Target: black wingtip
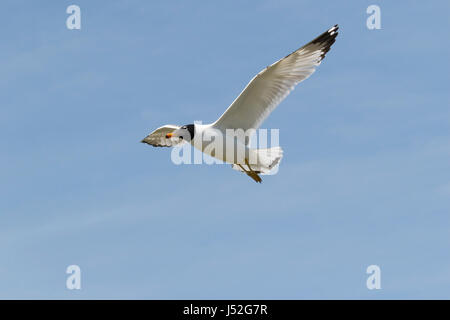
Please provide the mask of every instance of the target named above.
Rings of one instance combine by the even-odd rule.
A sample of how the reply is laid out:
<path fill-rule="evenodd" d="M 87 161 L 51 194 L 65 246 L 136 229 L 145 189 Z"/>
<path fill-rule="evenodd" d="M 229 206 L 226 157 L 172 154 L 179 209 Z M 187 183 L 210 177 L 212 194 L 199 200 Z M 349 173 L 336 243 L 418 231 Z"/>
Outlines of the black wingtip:
<path fill-rule="evenodd" d="M 319 44 L 324 47 L 321 49 L 322 53 L 320 61 L 324 58 L 326 54 L 330 49 L 332 45 L 333 45 L 338 34 L 339 26 L 340 25 L 336 24 L 325 32 L 319 36 L 315 39 L 310 42 L 313 44 Z"/>

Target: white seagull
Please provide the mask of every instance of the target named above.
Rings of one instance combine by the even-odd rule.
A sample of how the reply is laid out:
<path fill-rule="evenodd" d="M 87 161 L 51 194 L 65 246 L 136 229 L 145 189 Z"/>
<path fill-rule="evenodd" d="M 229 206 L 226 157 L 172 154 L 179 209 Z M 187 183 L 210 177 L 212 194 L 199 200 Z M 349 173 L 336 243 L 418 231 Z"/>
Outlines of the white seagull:
<path fill-rule="evenodd" d="M 172 125 L 166 125 L 157 129 L 144 138 L 141 142 L 157 147 L 170 147 L 188 141 L 196 148 L 220 160 L 231 163 L 232 168 L 245 173 L 257 182 L 262 181 L 258 174 L 268 174 L 281 160 L 283 151 L 280 147 L 265 149 L 249 148 L 250 140 L 241 136 L 229 136 L 230 130 L 256 130 L 270 114 L 293 89 L 297 84 L 310 76 L 320 64 L 338 35 L 338 25 L 335 25 L 312 41 L 264 69 L 256 75 L 222 115 L 212 124 L 191 124 L 182 126 Z M 204 139 L 211 141 L 210 136 L 215 136 L 218 131 L 226 138 L 230 138 L 246 150 L 245 156 L 238 159 L 234 156 L 235 145 L 231 151 L 227 145 L 224 152 L 208 151 L 205 143 L 195 144 L 196 137 L 209 137 Z M 257 159 L 251 163 L 250 158 Z M 234 155 L 228 158 L 227 153 Z"/>

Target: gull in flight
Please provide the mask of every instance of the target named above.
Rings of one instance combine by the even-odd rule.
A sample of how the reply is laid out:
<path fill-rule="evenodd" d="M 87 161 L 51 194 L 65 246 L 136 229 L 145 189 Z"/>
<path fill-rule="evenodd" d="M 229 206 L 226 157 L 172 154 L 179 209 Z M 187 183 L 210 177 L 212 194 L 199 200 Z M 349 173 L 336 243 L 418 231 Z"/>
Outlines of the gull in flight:
<path fill-rule="evenodd" d="M 294 88 L 297 84 L 310 76 L 320 64 L 338 35 L 338 24 L 331 28 L 307 44 L 264 69 L 256 75 L 222 115 L 212 124 L 190 124 L 182 126 L 172 125 L 166 125 L 157 129 L 144 138 L 141 142 L 157 147 L 170 147 L 183 143 L 188 142 L 201 151 L 213 157 L 231 164 L 232 168 L 245 173 L 259 184 L 262 180 L 258 174 L 268 174 L 281 160 L 284 151 L 279 147 L 274 147 L 267 149 L 250 147 L 250 140 L 248 136 L 237 135 L 229 136 L 233 130 L 241 130 L 245 132 L 249 130 L 256 130 L 270 114 Z M 207 148 L 206 141 L 210 142 L 211 136 L 216 137 L 217 132 L 223 135 L 224 139 L 230 139 L 236 144 L 227 144 L 221 152 L 212 148 Z M 235 150 L 240 147 L 244 150 L 242 157 L 236 156 Z M 197 144 L 198 137 L 202 137 Z"/>

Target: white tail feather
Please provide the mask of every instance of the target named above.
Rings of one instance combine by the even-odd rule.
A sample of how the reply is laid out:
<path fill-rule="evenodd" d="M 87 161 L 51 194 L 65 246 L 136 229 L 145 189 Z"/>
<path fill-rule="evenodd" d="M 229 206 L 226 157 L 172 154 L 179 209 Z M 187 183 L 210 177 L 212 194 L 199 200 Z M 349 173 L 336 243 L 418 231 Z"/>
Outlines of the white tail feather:
<path fill-rule="evenodd" d="M 257 164 L 251 164 L 251 169 L 256 172 L 263 174 L 271 174 L 270 172 L 279 164 L 281 159 L 283 156 L 283 151 L 281 147 L 275 147 L 267 149 L 256 149 L 257 155 Z M 239 171 L 244 172 L 244 170 L 238 165 L 232 163 L 232 168 Z M 247 164 L 242 166 L 248 171 Z"/>

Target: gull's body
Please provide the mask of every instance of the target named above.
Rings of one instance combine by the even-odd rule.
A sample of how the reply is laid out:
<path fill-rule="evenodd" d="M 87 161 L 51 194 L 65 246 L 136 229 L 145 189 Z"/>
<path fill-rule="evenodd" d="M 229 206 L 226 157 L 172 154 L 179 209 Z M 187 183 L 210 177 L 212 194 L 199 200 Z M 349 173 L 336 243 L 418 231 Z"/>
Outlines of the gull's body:
<path fill-rule="evenodd" d="M 233 136 L 229 134 L 229 130 L 240 130 L 244 131 L 256 130 L 269 115 L 294 88 L 300 82 L 309 77 L 320 63 L 334 42 L 337 35 L 338 26 L 336 25 L 309 43 L 282 59 L 267 67 L 257 74 L 224 113 L 214 123 L 203 125 L 197 124 L 184 126 L 168 125 L 158 128 L 141 141 L 154 146 L 173 146 L 186 140 L 201 151 L 220 160 L 230 163 L 234 169 L 244 172 L 256 181 L 262 182 L 258 174 L 266 174 L 277 165 L 282 157 L 282 150 L 278 147 L 267 149 L 258 149 L 250 148 L 250 140 L 244 136 Z M 211 140 L 209 138 L 218 134 L 223 134 L 224 140 L 234 141 L 233 151 L 228 145 L 224 147 L 223 152 L 211 151 L 207 146 Z M 231 153 L 235 152 L 236 145 L 246 152 L 242 159 Z M 233 156 L 229 157 L 230 152 Z"/>
<path fill-rule="evenodd" d="M 263 160 L 257 157 L 258 149 L 251 148 L 248 142 L 245 138 L 245 136 L 235 136 L 226 131 L 228 128 L 223 128 L 212 123 L 207 125 L 199 124 L 195 124 L 195 133 L 194 138 L 189 141 L 194 147 L 208 155 L 221 161 L 233 164 L 238 164 L 237 155 L 237 150 L 240 150 L 244 154 L 248 156 L 246 157 L 257 162 L 250 161 L 256 168 L 264 164 L 260 162 Z M 219 134 L 223 140 L 223 152 L 219 152 L 219 150 L 209 148 L 211 141 L 218 137 Z M 244 159 L 241 159 L 241 164 L 245 164 Z M 203 137 L 200 139 L 196 140 L 196 137 Z M 226 142 L 231 142 L 227 147 Z"/>

